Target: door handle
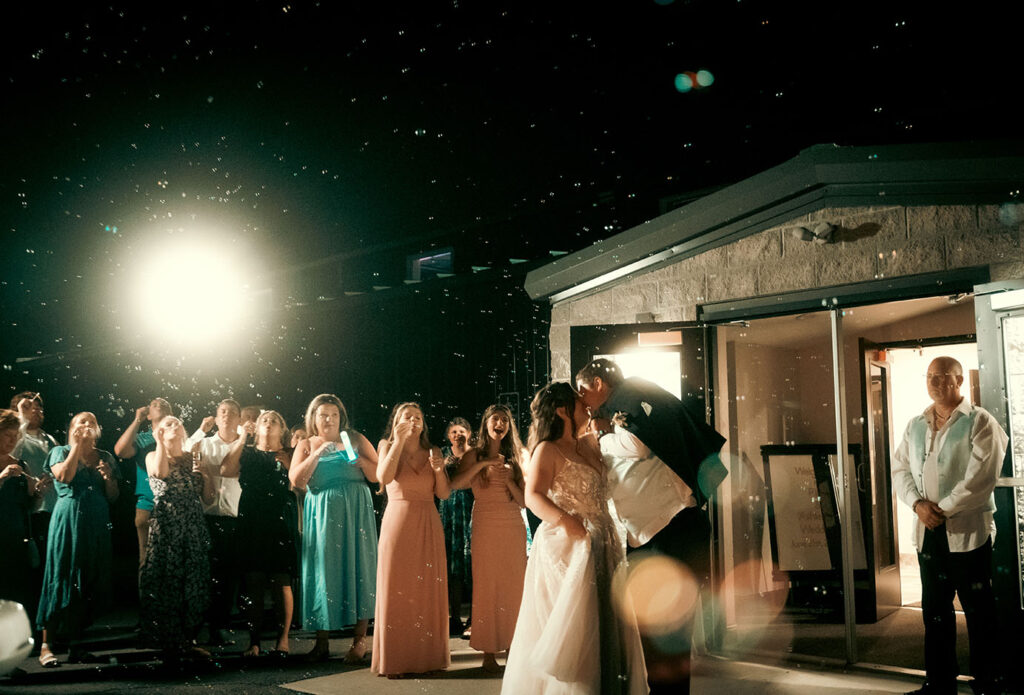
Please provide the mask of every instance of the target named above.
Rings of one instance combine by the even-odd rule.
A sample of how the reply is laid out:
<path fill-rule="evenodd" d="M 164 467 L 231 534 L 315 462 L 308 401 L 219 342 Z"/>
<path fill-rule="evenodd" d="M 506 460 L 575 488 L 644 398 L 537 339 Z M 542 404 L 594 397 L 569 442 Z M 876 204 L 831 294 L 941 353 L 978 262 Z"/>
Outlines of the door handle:
<path fill-rule="evenodd" d="M 864 481 L 864 475 L 862 475 L 862 471 L 868 464 L 866 461 L 861 463 L 857 466 L 856 473 L 856 477 L 857 487 L 860 492 L 867 492 L 866 484 Z"/>

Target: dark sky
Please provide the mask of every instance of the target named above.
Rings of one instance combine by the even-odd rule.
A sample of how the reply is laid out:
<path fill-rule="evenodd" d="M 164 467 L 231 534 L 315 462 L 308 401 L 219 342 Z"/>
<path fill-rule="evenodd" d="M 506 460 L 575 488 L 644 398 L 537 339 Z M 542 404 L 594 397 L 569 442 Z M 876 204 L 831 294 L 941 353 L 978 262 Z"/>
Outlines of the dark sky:
<path fill-rule="evenodd" d="M 737 182 L 816 143 L 866 144 L 1017 137 L 1020 62 L 1015 19 L 976 2 L 952 12 L 896 2 L 774 3 L 740 0 L 505 3 L 425 0 L 418 2 L 79 3 L 60 9 L 46 3 L 21 3 L 7 15 L 1 93 L 4 164 L 0 184 L 3 248 L 0 258 L 0 364 L 16 375 L 15 358 L 114 348 L 136 340 L 126 299 L 157 287 L 200 283 L 210 292 L 210 312 L 217 312 L 218 284 L 188 272 L 138 281 L 132 273 L 162 241 L 200 239 L 201 247 L 236 249 L 245 273 L 272 310 L 381 286 L 402 285 L 405 254 L 452 245 L 459 272 L 578 249 L 657 215 L 659 199 Z M 674 86 L 677 73 L 709 69 L 716 81 L 706 88 L 681 94 Z"/>

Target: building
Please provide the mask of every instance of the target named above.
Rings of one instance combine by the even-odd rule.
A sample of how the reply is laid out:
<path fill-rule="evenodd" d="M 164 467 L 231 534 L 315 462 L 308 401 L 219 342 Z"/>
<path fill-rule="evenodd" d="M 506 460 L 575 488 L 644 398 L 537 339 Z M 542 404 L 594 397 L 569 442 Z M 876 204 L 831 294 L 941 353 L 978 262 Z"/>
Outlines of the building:
<path fill-rule="evenodd" d="M 1024 142 L 863 147 L 815 146 L 789 161 L 528 273 L 525 286 L 532 299 L 551 302 L 551 378 L 568 379 L 595 355 L 614 355 L 625 371 L 647 376 L 677 393 L 729 438 L 722 455 L 731 471 L 712 507 L 719 598 L 704 612 L 713 646 L 728 653 L 780 655 L 923 669 L 923 633 L 914 603 L 921 598 L 907 510 L 895 500 L 889 474 L 890 458 L 910 417 L 929 404 L 923 375 L 933 356 L 953 353 L 970 373 L 970 397 L 998 417 L 1012 437 L 998 491 L 997 592 L 1007 655 L 1020 651 L 1024 526 L 1017 520 L 1024 476 L 1024 239 Z M 966 634 L 958 642 L 966 673 Z M 840 463 L 834 452 L 846 449 L 851 455 Z"/>

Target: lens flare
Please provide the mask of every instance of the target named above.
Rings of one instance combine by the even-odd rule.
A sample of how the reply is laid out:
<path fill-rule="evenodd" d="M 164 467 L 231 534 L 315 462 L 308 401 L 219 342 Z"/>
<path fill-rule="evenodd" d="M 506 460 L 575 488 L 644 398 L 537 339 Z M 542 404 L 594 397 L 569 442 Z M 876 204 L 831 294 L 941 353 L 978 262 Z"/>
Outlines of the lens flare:
<path fill-rule="evenodd" d="M 696 74 L 696 82 L 699 87 L 709 87 L 715 80 L 713 75 L 709 70 L 701 69 Z"/>
<path fill-rule="evenodd" d="M 686 93 L 692 90 L 695 86 L 695 77 L 692 73 L 684 72 L 676 75 L 675 80 L 675 89 L 681 93 Z"/>
<path fill-rule="evenodd" d="M 700 592 L 698 583 L 692 572 L 683 564 L 672 558 L 661 555 L 649 555 L 635 559 L 631 556 L 629 566 L 617 586 L 616 597 L 622 611 L 627 612 L 630 608 L 634 611 L 641 634 L 652 639 L 672 639 L 673 634 L 690 621 L 695 611 Z"/>
<path fill-rule="evenodd" d="M 121 291 L 134 293 L 138 325 L 159 345 L 184 345 L 196 348 L 216 349 L 223 340 L 235 338 L 243 325 L 250 319 L 249 292 L 237 252 L 208 239 L 195 238 L 190 240 L 178 239 L 153 246 L 138 266 L 133 289 L 123 287 Z"/>

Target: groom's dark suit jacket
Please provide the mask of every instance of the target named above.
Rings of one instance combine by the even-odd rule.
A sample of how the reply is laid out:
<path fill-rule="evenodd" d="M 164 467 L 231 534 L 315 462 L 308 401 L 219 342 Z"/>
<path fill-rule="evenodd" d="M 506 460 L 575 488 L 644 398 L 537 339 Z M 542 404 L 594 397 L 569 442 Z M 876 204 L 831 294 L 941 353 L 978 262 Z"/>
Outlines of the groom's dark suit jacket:
<path fill-rule="evenodd" d="M 598 415 L 609 419 L 620 411 L 627 415 L 626 428 L 677 474 L 690 488 L 697 499 L 698 507 L 702 507 L 728 473 L 717 455 L 726 439 L 700 419 L 693 417 L 680 400 L 654 383 L 632 376 L 612 390 L 608 399 L 599 410 Z"/>

